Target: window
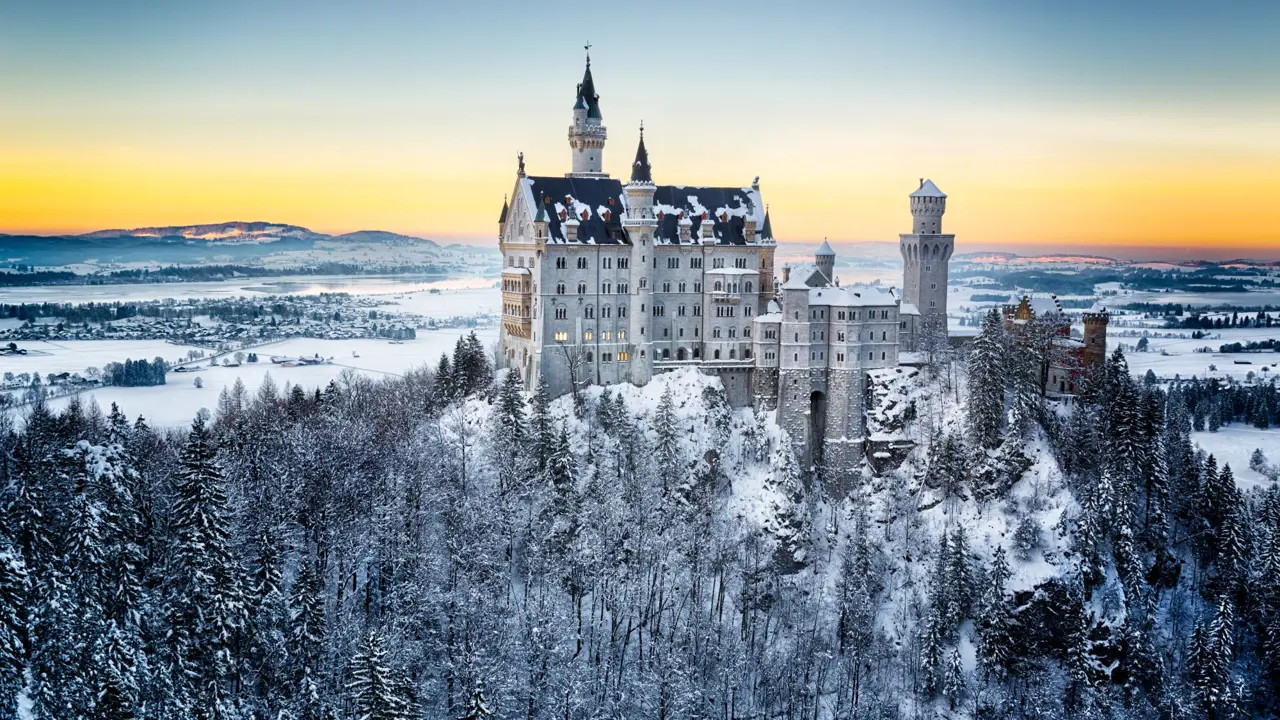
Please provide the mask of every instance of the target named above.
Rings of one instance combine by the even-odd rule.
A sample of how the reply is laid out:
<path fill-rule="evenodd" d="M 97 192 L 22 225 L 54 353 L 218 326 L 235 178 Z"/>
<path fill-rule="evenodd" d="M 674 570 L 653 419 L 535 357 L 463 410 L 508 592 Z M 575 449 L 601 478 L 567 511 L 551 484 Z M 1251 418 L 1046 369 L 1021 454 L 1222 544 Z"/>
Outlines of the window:
<path fill-rule="evenodd" d="M 664 338 L 669 337 L 669 328 L 663 328 L 663 336 Z"/>
<path fill-rule="evenodd" d="M 628 284 L 624 283 L 618 283 L 615 287 L 615 292 L 618 294 L 626 294 L 628 291 Z"/>
<path fill-rule="evenodd" d="M 693 315 L 696 317 L 702 315 L 702 305 L 694 305 L 692 309 L 693 309 Z"/>
<path fill-rule="evenodd" d="M 671 282 L 664 282 L 662 286 L 662 292 L 667 293 L 671 291 Z"/>
<path fill-rule="evenodd" d="M 655 255 L 655 258 L 653 264 L 653 268 L 656 269 L 658 268 L 658 259 Z"/>
<path fill-rule="evenodd" d="M 680 266 L 680 261 L 678 257 L 673 257 L 668 259 L 667 266 L 668 269 L 678 269 Z"/>
<path fill-rule="evenodd" d="M 716 281 L 713 287 L 715 292 L 719 292 L 722 291 L 722 284 L 720 281 Z"/>
<path fill-rule="evenodd" d="M 557 257 L 555 260 L 555 269 L 565 269 L 567 266 L 567 259 L 564 257 Z"/>
<path fill-rule="evenodd" d="M 647 287 L 647 278 L 642 277 L 639 281 L 639 288 L 643 289 Z"/>
<path fill-rule="evenodd" d="M 753 307 L 749 305 L 744 307 L 744 316 L 749 317 L 753 315 Z"/>
<path fill-rule="evenodd" d="M 589 305 L 584 307 L 584 318 L 589 319 L 594 319 L 594 306 Z"/>
<path fill-rule="evenodd" d="M 735 258 L 735 262 L 734 267 L 740 269 L 747 269 L 747 258 Z"/>
<path fill-rule="evenodd" d="M 854 310 L 851 314 L 851 319 L 856 321 L 858 318 L 858 312 Z"/>
<path fill-rule="evenodd" d="M 559 342 L 563 342 L 568 340 L 568 333 L 565 331 L 557 331 L 554 336 L 555 340 Z"/>
<path fill-rule="evenodd" d="M 602 288 L 601 293 L 607 294 L 611 292 L 612 285 L 608 282 L 602 283 Z"/>
<path fill-rule="evenodd" d="M 594 356 L 592 351 L 587 351 L 586 356 L 586 361 L 589 362 L 593 362 L 594 360 Z"/>
<path fill-rule="evenodd" d="M 837 335 L 837 341 L 840 342 L 844 342 L 845 340 L 845 333 L 843 332 L 838 332 Z"/>
<path fill-rule="evenodd" d="M 590 341 L 594 339 L 594 334 L 592 330 L 588 329 L 588 330 L 584 331 L 584 340 Z"/>
<path fill-rule="evenodd" d="M 620 341 L 624 341 L 626 338 L 626 330 L 617 330 L 617 339 Z"/>
<path fill-rule="evenodd" d="M 717 269 L 724 268 L 724 258 L 713 258 L 713 269 Z"/>
<path fill-rule="evenodd" d="M 846 319 L 846 315 L 845 311 L 840 311 L 839 310 L 837 319 L 840 320 L 844 320 Z"/>
<path fill-rule="evenodd" d="M 750 294 L 753 290 L 753 284 L 749 281 L 744 284 L 744 292 Z"/>
<path fill-rule="evenodd" d="M 702 292 L 702 282 L 693 282 L 693 292 L 698 293 Z"/>
<path fill-rule="evenodd" d="M 728 334 L 729 338 L 737 338 L 737 327 L 730 327 L 728 330 Z"/>
<path fill-rule="evenodd" d="M 601 331 L 601 340 L 608 341 L 612 340 L 612 335 L 611 331 Z"/>
<path fill-rule="evenodd" d="M 587 290 L 587 286 L 585 282 L 580 282 L 577 287 L 577 291 L 579 295 L 585 295 Z"/>
<path fill-rule="evenodd" d="M 619 305 L 617 309 L 618 311 L 617 316 L 620 318 L 627 318 L 627 309 L 625 305 Z"/>
<path fill-rule="evenodd" d="M 687 291 L 687 286 L 685 282 L 680 282 L 678 285 L 678 292 L 683 293 Z"/>
<path fill-rule="evenodd" d="M 561 307 L 555 308 L 555 319 L 567 319 L 567 308 Z"/>
<path fill-rule="evenodd" d="M 837 361 L 839 362 L 843 362 L 844 360 L 844 354 L 842 353 L 837 353 Z"/>
<path fill-rule="evenodd" d="M 625 257 L 619 257 L 617 260 L 617 269 L 629 269 L 629 258 Z"/>
<path fill-rule="evenodd" d="M 677 316 L 686 316 L 686 307 L 684 304 L 680 304 L 677 309 Z"/>
<path fill-rule="evenodd" d="M 699 257 L 695 257 L 690 259 L 690 268 L 697 269 L 701 269 L 703 266 L 703 258 Z"/>
<path fill-rule="evenodd" d="M 776 330 L 772 329 L 766 329 L 764 335 L 765 339 L 776 339 Z"/>
<path fill-rule="evenodd" d="M 617 353 L 617 361 L 629 361 L 629 353 L 624 351 Z"/>
<path fill-rule="evenodd" d="M 720 360 L 721 351 L 717 348 L 714 352 L 714 359 L 718 360 L 719 358 Z"/>
<path fill-rule="evenodd" d="M 613 354 L 611 353 L 601 352 L 601 358 L 602 362 L 612 362 L 613 358 Z"/>
<path fill-rule="evenodd" d="M 508 259 L 508 267 L 514 267 L 515 263 L 515 258 L 510 256 L 506 259 Z"/>
<path fill-rule="evenodd" d="M 588 260 L 585 256 L 583 257 L 579 257 L 577 261 L 577 269 L 588 269 Z"/>
<path fill-rule="evenodd" d="M 601 317 L 606 319 L 610 317 L 611 311 L 611 307 L 607 305 L 603 305 L 601 308 Z"/>
<path fill-rule="evenodd" d="M 888 357 L 887 356 L 885 352 L 882 352 L 881 355 L 882 355 L 881 359 L 884 360 Z"/>
<path fill-rule="evenodd" d="M 565 294 L 565 283 L 558 283 L 557 286 L 556 293 L 561 295 Z"/>
<path fill-rule="evenodd" d="M 882 341 L 883 341 L 887 340 L 887 331 L 882 331 Z"/>
<path fill-rule="evenodd" d="M 743 328 L 743 338 L 751 338 L 751 330 L 750 326 L 748 326 Z"/>
<path fill-rule="evenodd" d="M 612 258 L 607 256 L 606 256 L 601 259 L 603 269 L 612 269 Z"/>
<path fill-rule="evenodd" d="M 720 338 L 722 333 L 721 327 L 713 327 L 712 338 Z"/>

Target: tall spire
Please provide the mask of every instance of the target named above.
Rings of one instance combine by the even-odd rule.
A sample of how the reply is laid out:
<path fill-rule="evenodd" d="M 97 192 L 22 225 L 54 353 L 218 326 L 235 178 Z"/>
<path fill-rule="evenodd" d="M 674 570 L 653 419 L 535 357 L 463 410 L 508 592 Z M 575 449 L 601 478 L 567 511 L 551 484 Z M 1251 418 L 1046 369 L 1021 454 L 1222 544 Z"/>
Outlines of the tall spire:
<path fill-rule="evenodd" d="M 766 206 L 766 212 L 762 228 L 761 229 L 761 238 L 766 240 L 773 239 L 773 234 L 772 232 L 770 215 L 768 206 Z"/>
<path fill-rule="evenodd" d="M 595 91 L 591 70 L 591 64 L 589 51 L 591 46 L 589 42 L 585 47 L 586 51 L 586 64 L 583 79 L 578 88 L 578 98 L 574 108 L 586 107 L 588 119 L 602 120 L 598 102 L 599 98 Z"/>
<path fill-rule="evenodd" d="M 634 163 L 633 164 L 630 180 L 634 183 L 652 183 L 651 169 L 646 148 L 644 143 L 643 130 L 643 123 L 641 121 L 639 142 Z"/>

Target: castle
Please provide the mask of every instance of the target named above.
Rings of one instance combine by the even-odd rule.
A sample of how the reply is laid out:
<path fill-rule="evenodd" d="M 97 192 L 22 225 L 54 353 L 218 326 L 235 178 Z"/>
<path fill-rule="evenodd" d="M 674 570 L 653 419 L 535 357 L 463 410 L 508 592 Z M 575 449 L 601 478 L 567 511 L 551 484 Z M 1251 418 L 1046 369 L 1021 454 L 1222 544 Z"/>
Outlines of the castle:
<path fill-rule="evenodd" d="M 774 274 L 776 240 L 757 177 L 749 186 L 703 187 L 655 184 L 642 127 L 628 182 L 621 183 L 602 170 L 607 134 L 588 59 L 582 82 L 578 85 L 568 133 L 572 171 L 563 176 L 528 175 L 521 154 L 515 185 L 500 214 L 498 232 L 503 261 L 500 349 L 503 365 L 519 373 L 529 388 L 544 378 L 553 397 L 566 394 L 588 384 L 647 383 L 653 374 L 687 366 L 721 377 L 730 405 L 775 411 L 804 463 L 853 467 L 864 451 L 864 416 L 868 371 L 893 367 L 924 343 L 928 327 L 939 328 L 945 343 L 948 265 L 954 249 L 954 235 L 941 233 L 947 195 L 925 178 L 909 197 L 914 230 L 899 237 L 905 276 L 901 293 L 876 286 L 839 286 L 835 276 L 835 254 L 825 241 L 810 265 L 787 266 L 779 283 Z"/>
<path fill-rule="evenodd" d="M 1076 339 L 1070 336 L 1071 321 L 1064 311 L 1056 295 L 1048 297 L 1035 297 L 1024 295 L 1015 303 L 1006 304 L 1001 310 L 1005 328 L 1014 335 L 1015 341 L 1026 340 L 1033 322 L 1040 321 L 1048 334 L 1047 351 L 1040 371 L 1043 392 L 1050 397 L 1063 397 L 1077 395 L 1083 388 L 1084 375 L 1089 369 L 1101 367 L 1105 361 L 1109 313 L 1102 307 L 1083 313 L 1083 339 Z"/>

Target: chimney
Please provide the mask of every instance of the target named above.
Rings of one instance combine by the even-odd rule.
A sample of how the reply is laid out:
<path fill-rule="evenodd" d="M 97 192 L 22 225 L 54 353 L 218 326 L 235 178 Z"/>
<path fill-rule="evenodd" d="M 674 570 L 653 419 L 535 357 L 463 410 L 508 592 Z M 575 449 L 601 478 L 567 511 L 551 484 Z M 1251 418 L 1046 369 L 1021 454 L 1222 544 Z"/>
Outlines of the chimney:
<path fill-rule="evenodd" d="M 687 217 L 682 214 L 678 222 L 680 243 L 687 243 L 691 242 L 691 233 L 692 221 Z"/>
<path fill-rule="evenodd" d="M 714 221 L 709 217 L 703 217 L 700 227 L 700 241 L 704 244 L 712 244 L 715 242 L 714 233 Z"/>
<path fill-rule="evenodd" d="M 569 219 L 564 222 L 565 237 L 567 242 L 577 242 L 580 222 L 575 219 Z"/>

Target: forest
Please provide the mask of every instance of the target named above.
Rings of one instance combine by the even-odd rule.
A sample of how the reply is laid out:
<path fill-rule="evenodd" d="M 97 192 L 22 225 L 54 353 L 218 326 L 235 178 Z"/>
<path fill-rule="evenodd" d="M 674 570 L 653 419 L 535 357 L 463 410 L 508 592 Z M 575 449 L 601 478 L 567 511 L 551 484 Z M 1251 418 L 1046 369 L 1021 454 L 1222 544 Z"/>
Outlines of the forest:
<path fill-rule="evenodd" d="M 730 408 L 718 380 L 687 369 L 657 376 L 646 386 L 586 387 L 558 400 L 492 367 L 480 342 L 466 338 L 433 369 L 377 381 L 349 373 L 325 388 L 236 386 L 180 433 L 73 402 L 59 413 L 37 404 L 21 418 L 0 418 L 0 718 L 356 720 L 519 718 L 1226 718 L 1275 716 L 1280 703 L 1280 488 L 1237 486 L 1232 470 L 1196 449 L 1190 435 L 1201 417 L 1238 421 L 1249 394 L 1219 387 L 1137 383 L 1117 351 L 1073 403 L 1047 402 L 1038 383 L 1047 348 L 1034 331 L 1012 338 L 994 310 L 970 347 L 900 381 L 893 410 L 872 409 L 874 430 L 904 433 L 918 443 L 901 467 L 876 476 L 868 466 L 802 468 L 770 413 Z"/>

